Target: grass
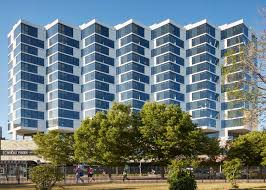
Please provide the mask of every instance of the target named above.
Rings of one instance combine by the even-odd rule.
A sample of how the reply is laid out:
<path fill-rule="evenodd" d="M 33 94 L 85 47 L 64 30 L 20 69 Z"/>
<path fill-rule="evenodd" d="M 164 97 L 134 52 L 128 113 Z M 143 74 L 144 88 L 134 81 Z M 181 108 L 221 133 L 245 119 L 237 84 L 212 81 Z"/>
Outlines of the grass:
<path fill-rule="evenodd" d="M 95 183 L 97 184 L 83 185 L 79 185 L 65 186 L 59 190 L 71 190 L 168 190 L 168 186 L 167 183 L 142 183 L 144 184 L 138 183 L 139 184 L 133 183 L 124 183 L 126 184 L 111 183 L 99 184 Z M 225 190 L 230 188 L 230 187 L 229 183 L 198 183 L 198 189 L 201 190 Z M 3 190 L 34 190 L 34 186 L 32 185 L 0 185 L 0 189 Z M 266 184 L 262 183 L 240 183 L 240 188 L 245 188 L 251 190 L 266 190 Z M 60 189 L 56 188 L 56 190 Z"/>

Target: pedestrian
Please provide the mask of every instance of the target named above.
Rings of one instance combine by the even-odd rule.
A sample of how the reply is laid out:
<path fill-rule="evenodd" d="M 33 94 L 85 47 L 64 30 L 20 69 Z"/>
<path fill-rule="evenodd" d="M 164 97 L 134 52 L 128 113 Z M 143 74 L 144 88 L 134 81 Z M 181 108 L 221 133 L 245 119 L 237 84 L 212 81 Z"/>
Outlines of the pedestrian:
<path fill-rule="evenodd" d="M 83 183 L 84 183 L 84 179 L 83 181 L 82 177 L 84 174 L 83 175 L 83 171 L 80 166 L 81 165 L 78 165 L 75 170 L 76 182 L 77 184 L 79 180 Z"/>
<path fill-rule="evenodd" d="M 128 170 L 124 169 L 123 174 L 123 183 L 125 180 L 129 180 L 127 176 L 127 171 Z"/>
<path fill-rule="evenodd" d="M 94 173 L 94 169 L 92 167 L 88 167 L 88 182 L 91 182 L 92 180 L 95 181 L 95 178 L 93 177 Z"/>

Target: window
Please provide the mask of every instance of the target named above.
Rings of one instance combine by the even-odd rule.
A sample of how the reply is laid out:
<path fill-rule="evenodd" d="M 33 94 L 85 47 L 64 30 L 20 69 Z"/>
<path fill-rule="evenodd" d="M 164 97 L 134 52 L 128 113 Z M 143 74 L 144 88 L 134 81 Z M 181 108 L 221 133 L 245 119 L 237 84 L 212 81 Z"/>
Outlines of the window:
<path fill-rule="evenodd" d="M 205 33 L 209 34 L 214 37 L 215 37 L 215 28 L 214 28 L 208 24 L 206 23 L 204 24 L 203 24 L 199 26 L 186 31 L 186 39 L 189 39 L 194 37 Z"/>
<path fill-rule="evenodd" d="M 165 25 L 156 29 L 151 31 L 151 39 L 153 39 L 163 35 L 167 33 L 173 34 L 174 35 L 178 37 L 180 37 L 180 29 L 172 24 L 170 23 L 169 23 Z"/>
<path fill-rule="evenodd" d="M 126 35 L 130 33 L 133 33 L 138 35 L 142 37 L 144 37 L 144 28 L 141 27 L 134 23 L 132 23 L 116 31 L 116 35 L 117 39 L 121 38 Z"/>

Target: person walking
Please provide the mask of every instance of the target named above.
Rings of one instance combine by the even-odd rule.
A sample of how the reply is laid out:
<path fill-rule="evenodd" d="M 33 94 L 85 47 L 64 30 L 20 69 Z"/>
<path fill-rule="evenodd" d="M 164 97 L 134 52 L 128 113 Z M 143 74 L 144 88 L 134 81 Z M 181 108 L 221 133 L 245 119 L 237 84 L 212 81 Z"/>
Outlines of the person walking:
<path fill-rule="evenodd" d="M 94 173 L 94 169 L 92 167 L 88 167 L 88 182 L 90 183 L 92 180 L 95 181 L 95 178 L 93 177 Z"/>
<path fill-rule="evenodd" d="M 125 180 L 129 180 L 127 176 L 127 171 L 128 170 L 124 169 L 123 174 L 123 183 Z"/>
<path fill-rule="evenodd" d="M 76 185 L 77 184 L 79 180 L 83 183 L 84 183 L 84 179 L 83 181 L 82 176 L 84 175 L 82 170 L 80 166 L 81 165 L 78 165 L 75 170 L 76 181 Z"/>

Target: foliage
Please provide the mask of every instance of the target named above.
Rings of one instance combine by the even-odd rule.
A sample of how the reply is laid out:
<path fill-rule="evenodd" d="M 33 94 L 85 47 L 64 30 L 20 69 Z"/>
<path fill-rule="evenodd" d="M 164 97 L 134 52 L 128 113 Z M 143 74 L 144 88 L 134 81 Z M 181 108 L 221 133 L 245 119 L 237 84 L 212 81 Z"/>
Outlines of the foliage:
<path fill-rule="evenodd" d="M 238 188 L 236 181 L 236 179 L 240 177 L 241 175 L 242 164 L 240 159 L 236 158 L 234 159 L 233 159 L 229 161 L 225 161 L 223 167 L 223 172 L 227 180 L 230 181 L 231 184 L 233 188 Z"/>
<path fill-rule="evenodd" d="M 169 174 L 168 179 L 169 186 L 169 190 L 193 190 L 197 189 L 197 184 L 194 176 L 191 170 L 187 169 L 187 167 L 190 167 L 189 161 L 188 160 L 184 161 L 180 161 L 174 160 L 170 166 Z"/>
<path fill-rule="evenodd" d="M 158 164 L 163 165 L 169 164 L 171 160 L 176 158 L 178 156 L 191 157 L 195 157 L 200 154 L 207 154 L 211 152 L 216 153 L 218 152 L 218 141 L 213 141 L 203 134 L 201 130 L 193 123 L 188 113 L 182 112 L 181 108 L 177 105 L 170 105 L 155 103 L 151 103 L 147 102 L 149 103 L 145 103 L 140 113 L 142 122 L 142 124 L 140 127 L 140 132 L 142 136 L 143 140 L 143 150 L 145 153 L 146 158 L 151 159 Z"/>
<path fill-rule="evenodd" d="M 235 159 L 236 158 L 240 159 L 242 163 L 246 166 L 257 166 L 264 163 L 265 157 L 266 155 L 264 154 L 266 145 L 266 132 L 263 132 L 255 131 L 244 135 L 242 135 L 237 138 L 232 142 L 229 145 L 229 149 L 227 155 L 229 160 Z"/>
<path fill-rule="evenodd" d="M 46 134 L 39 133 L 33 136 L 33 139 L 37 146 L 37 148 L 36 153 L 41 156 L 46 160 L 57 166 L 61 165 L 70 164 L 73 162 L 74 154 L 73 145 L 74 139 L 72 134 L 61 133 L 57 131 L 50 131 Z"/>
<path fill-rule="evenodd" d="M 36 189 L 39 190 L 51 190 L 57 181 L 61 181 L 63 179 L 63 175 L 62 172 L 58 171 L 58 169 L 56 166 L 47 164 L 48 165 L 41 165 L 34 167 L 30 170 L 30 177 L 32 181 L 32 182 L 36 184 Z"/>
<path fill-rule="evenodd" d="M 129 160 L 135 158 L 136 152 L 138 148 L 139 140 L 139 136 L 137 126 L 139 120 L 137 115 L 131 112 L 130 106 L 114 103 L 111 109 L 106 113 L 100 112 L 96 113 L 95 117 L 86 119 L 82 123 L 81 127 L 76 131 L 74 135 L 75 141 L 75 156 L 78 161 L 83 162 L 96 163 L 101 165 L 110 166 L 120 166 L 124 164 Z"/>

